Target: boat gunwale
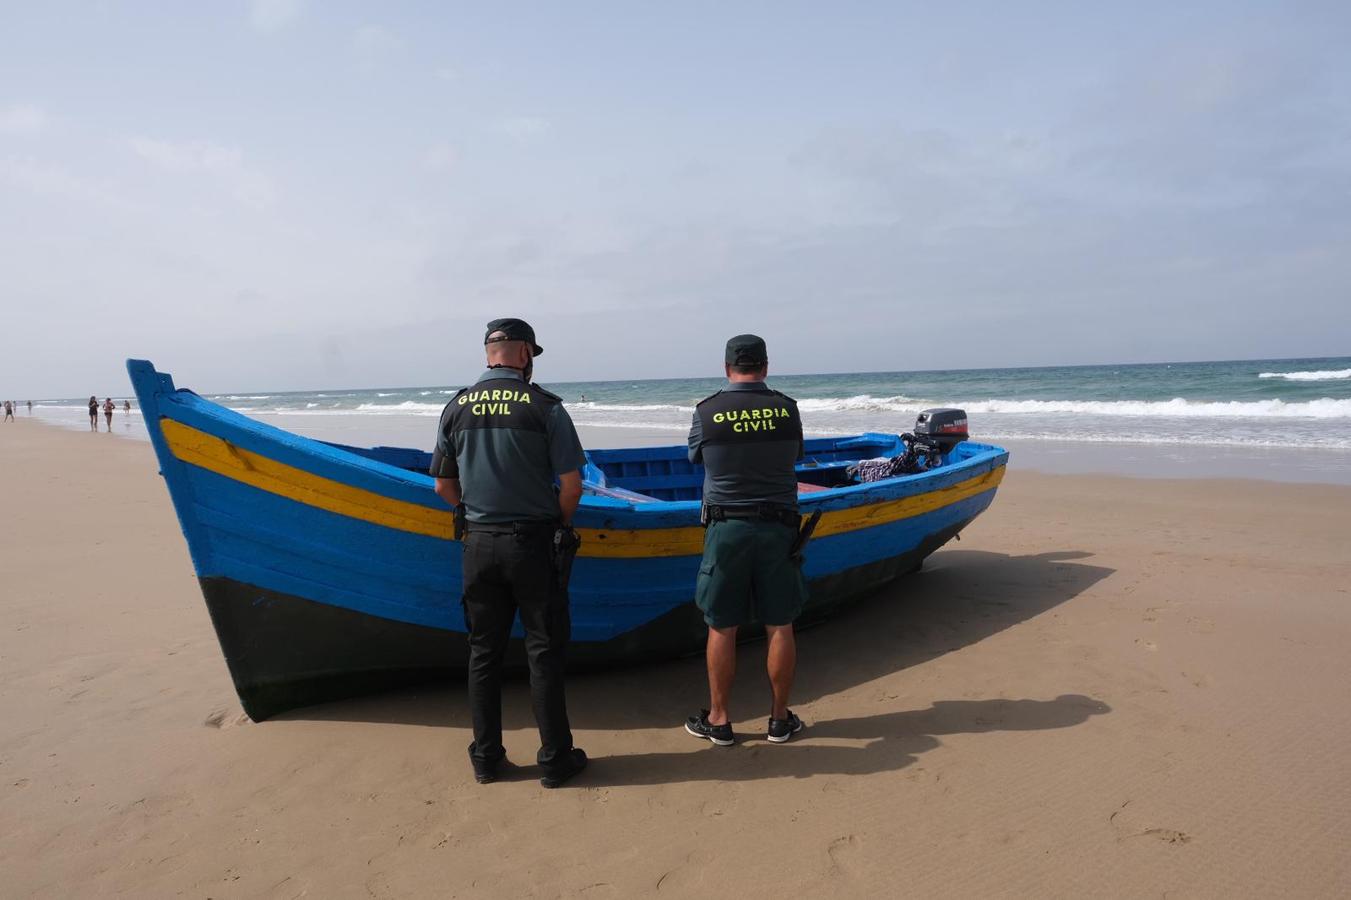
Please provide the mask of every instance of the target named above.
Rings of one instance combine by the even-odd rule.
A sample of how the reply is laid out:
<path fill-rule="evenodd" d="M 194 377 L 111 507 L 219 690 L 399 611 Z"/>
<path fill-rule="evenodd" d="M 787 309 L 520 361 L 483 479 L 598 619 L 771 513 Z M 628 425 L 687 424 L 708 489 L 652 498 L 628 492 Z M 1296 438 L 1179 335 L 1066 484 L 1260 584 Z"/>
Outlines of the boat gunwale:
<path fill-rule="evenodd" d="M 445 507 L 432 490 L 432 476 L 405 469 L 279 428 L 237 412 L 186 389 L 161 390 L 162 384 L 155 384 L 156 403 L 150 406 L 156 414 L 148 417 L 147 427 L 160 444 L 165 441 L 159 417 L 168 418 L 235 446 L 315 476 L 437 511 Z M 829 487 L 800 496 L 799 505 L 805 512 L 842 510 L 878 504 L 942 489 L 1007 464 L 1008 452 L 996 446 L 967 441 L 964 459 L 935 470 L 868 483 Z M 579 509 L 580 525 L 594 515 L 609 516 L 620 514 L 629 522 L 609 522 L 608 527 L 658 528 L 686 526 L 697 523 L 701 502 L 694 500 L 636 502 L 584 493 Z M 878 431 L 843 437 L 840 441 L 893 442 L 897 436 Z M 172 377 L 146 364 L 156 376 L 172 385 Z M 640 449 L 654 451 L 679 448 L 673 445 Z M 588 459 L 588 467 L 599 467 Z"/>

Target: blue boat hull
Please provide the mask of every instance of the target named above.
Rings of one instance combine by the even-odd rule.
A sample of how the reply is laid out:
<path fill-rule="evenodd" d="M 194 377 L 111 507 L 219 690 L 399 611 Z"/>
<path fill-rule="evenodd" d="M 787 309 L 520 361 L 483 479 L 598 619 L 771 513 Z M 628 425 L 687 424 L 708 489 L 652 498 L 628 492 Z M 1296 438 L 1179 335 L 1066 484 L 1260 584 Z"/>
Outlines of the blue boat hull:
<path fill-rule="evenodd" d="M 279 431 L 180 390 L 147 362 L 127 364 L 230 672 L 245 710 L 255 721 L 299 706 L 462 672 L 466 659 L 459 548 L 449 535 L 449 512 L 432 491 L 421 451 L 334 447 Z M 586 472 L 588 490 L 576 519 L 585 543 L 573 571 L 571 668 L 592 669 L 700 652 L 706 629 L 692 601 L 700 538 L 697 499 L 653 500 L 652 493 L 689 498 L 698 477 L 677 447 L 635 451 L 596 451 Z M 841 605 L 914 569 L 991 504 L 1008 455 L 1000 449 L 971 445 L 950 466 L 870 489 L 844 485 L 803 494 L 802 510 L 823 509 L 821 535 L 811 544 L 803 567 L 812 591 L 803 624 L 827 617 Z M 810 464 L 800 477 L 834 479 L 855 448 L 885 446 L 889 435 L 809 443 Z M 524 661 L 518 639 L 509 659 L 518 666 Z"/>

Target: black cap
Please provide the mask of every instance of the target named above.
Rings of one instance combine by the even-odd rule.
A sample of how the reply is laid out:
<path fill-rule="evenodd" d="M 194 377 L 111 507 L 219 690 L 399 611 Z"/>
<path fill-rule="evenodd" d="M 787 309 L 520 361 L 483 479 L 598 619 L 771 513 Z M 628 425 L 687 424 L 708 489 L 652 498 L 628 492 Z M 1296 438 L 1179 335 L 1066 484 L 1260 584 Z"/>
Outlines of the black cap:
<path fill-rule="evenodd" d="M 487 324 L 487 331 L 485 335 L 485 344 L 502 341 L 525 341 L 532 347 L 532 356 L 540 356 L 544 350 L 535 341 L 535 334 L 530 325 L 521 319 L 513 318 L 504 318 L 491 321 Z M 500 332 L 502 336 L 494 339 L 493 335 Z"/>
<path fill-rule="evenodd" d="M 758 336 L 751 334 L 742 334 L 729 339 L 726 346 L 725 361 L 727 365 L 760 366 L 766 364 L 768 360 L 766 346 L 764 340 Z"/>

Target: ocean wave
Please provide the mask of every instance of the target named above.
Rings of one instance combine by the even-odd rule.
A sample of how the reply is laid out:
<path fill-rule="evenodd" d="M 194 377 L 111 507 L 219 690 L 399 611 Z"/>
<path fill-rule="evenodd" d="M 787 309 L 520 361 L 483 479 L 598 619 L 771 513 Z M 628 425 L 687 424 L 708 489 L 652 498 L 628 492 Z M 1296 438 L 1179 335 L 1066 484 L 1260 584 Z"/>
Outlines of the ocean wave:
<path fill-rule="evenodd" d="M 800 412 L 894 412 L 918 410 L 935 404 L 902 395 L 883 397 L 876 397 L 864 394 L 841 398 L 809 398 L 797 400 Z"/>
<path fill-rule="evenodd" d="M 863 394 L 846 397 L 806 398 L 797 400 L 799 409 L 807 418 L 834 413 L 916 413 L 922 409 L 943 406 L 957 406 L 970 413 L 1023 415 L 1059 413 L 1122 417 L 1240 418 L 1351 418 L 1351 400 L 1326 398 L 1317 400 L 1290 402 L 1277 399 L 1258 401 L 1199 401 L 1176 398 L 1165 401 L 1137 400 L 1022 400 L 1000 399 L 944 401 L 927 400 L 900 395 L 882 397 Z M 588 402 L 568 404 L 570 409 L 600 413 L 623 412 L 677 412 L 689 414 L 694 407 L 671 404 L 605 404 Z"/>
<path fill-rule="evenodd" d="M 567 409 L 574 410 L 605 412 L 659 412 L 666 411 L 673 412 L 692 413 L 694 407 L 693 403 L 687 406 L 675 404 L 605 404 L 592 401 L 579 401 L 566 403 Z"/>
<path fill-rule="evenodd" d="M 975 414 L 1008 414 L 1013 415 L 1061 413 L 1117 417 L 1248 418 L 1351 418 L 1351 400 L 1326 398 L 1316 400 L 1289 402 L 1276 399 L 1257 401 L 1200 401 L 1177 398 L 1165 401 L 1143 400 L 1022 400 L 1000 399 L 944 401 L 923 400 L 904 396 L 881 397 L 858 395 L 845 398 L 810 398 L 797 401 L 803 415 L 842 412 L 881 412 L 914 413 L 929 407 L 955 406 Z"/>
<path fill-rule="evenodd" d="M 361 403 L 351 411 L 358 413 L 395 414 L 439 415 L 444 408 L 444 404 L 419 402 L 410 400 L 394 404 Z"/>
<path fill-rule="evenodd" d="M 1264 372 L 1257 376 L 1262 379 L 1271 379 L 1276 378 L 1294 381 L 1310 381 L 1343 380 L 1351 379 L 1351 369 L 1337 370 L 1300 371 L 1292 372 Z"/>
<path fill-rule="evenodd" d="M 972 435 L 972 442 L 998 445 L 1005 442 L 1108 444 L 1155 446 L 1207 447 L 1277 451 L 1296 449 L 1346 451 L 1351 450 L 1351 437 L 1316 434 L 1235 434 L 1223 432 L 1208 433 L 1138 432 L 1027 430 L 997 426 Z"/>
<path fill-rule="evenodd" d="M 1255 401 L 1200 401 L 1177 398 L 1169 400 L 1022 400 L 1002 399 L 939 401 L 900 396 L 880 397 L 859 395 L 837 398 L 804 398 L 797 403 L 807 421 L 837 414 L 897 413 L 910 415 L 928 407 L 957 406 L 974 415 L 1011 415 L 1068 414 L 1105 417 L 1212 419 L 1351 419 L 1351 399 L 1326 398 L 1304 401 L 1263 400 Z M 683 418 L 692 414 L 693 405 L 663 403 L 606 404 L 589 401 L 566 404 L 578 418 L 605 419 L 604 424 L 618 424 L 624 418 L 649 418 L 655 414 Z M 396 403 L 362 403 L 354 407 L 326 410 L 329 414 L 438 416 L 444 408 L 442 403 L 408 400 Z M 279 407 L 274 412 L 289 413 L 293 408 Z"/>
<path fill-rule="evenodd" d="M 971 401 L 956 404 L 970 413 L 1002 414 L 1065 413 L 1101 416 L 1248 419 L 1287 418 L 1304 418 L 1327 419 L 1351 418 L 1351 400 L 1324 398 L 1310 401 L 1288 402 L 1280 400 L 1209 402 L 1175 398 L 1167 401 L 1079 401 L 1057 400 L 1001 400 Z"/>
<path fill-rule="evenodd" d="M 1278 399 L 1255 401 L 1199 401 L 1176 398 L 1165 401 L 1141 400 L 1018 400 L 1002 399 L 937 401 L 917 399 L 903 396 L 881 397 L 857 395 L 845 398 L 815 398 L 799 400 L 798 405 L 804 415 L 840 412 L 882 412 L 913 413 L 929 407 L 956 406 L 975 414 L 1074 414 L 1117 417 L 1244 418 L 1351 418 L 1351 400 L 1326 398 L 1316 400 L 1289 402 Z"/>

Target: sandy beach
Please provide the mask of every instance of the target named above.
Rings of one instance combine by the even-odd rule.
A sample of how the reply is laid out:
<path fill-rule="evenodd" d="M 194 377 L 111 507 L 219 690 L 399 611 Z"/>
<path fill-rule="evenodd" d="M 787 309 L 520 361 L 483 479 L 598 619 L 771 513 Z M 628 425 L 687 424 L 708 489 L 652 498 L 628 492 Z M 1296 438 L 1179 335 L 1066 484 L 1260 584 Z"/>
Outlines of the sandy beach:
<path fill-rule="evenodd" d="M 466 759 L 467 710 L 458 684 L 312 707 L 255 725 L 241 714 L 148 443 L 22 421 L 0 427 L 5 516 L 0 531 L 0 892 L 4 897 L 633 897 L 637 896 L 1050 897 L 1334 897 L 1351 893 L 1351 765 L 1345 747 L 1351 736 L 1351 487 L 1231 480 L 1161 480 L 1033 473 L 1014 464 L 991 510 L 916 574 L 801 637 L 796 709 L 809 727 L 784 747 L 764 742 L 763 646 L 742 647 L 735 711 L 744 742 L 727 751 L 688 738 L 679 725 L 705 698 L 700 659 L 573 679 L 569 691 L 575 729 L 594 765 L 567 790 L 544 791 L 532 765 L 507 782 L 478 787 Z M 516 762 L 532 763 L 537 741 L 523 683 L 506 693 L 507 748 Z"/>

